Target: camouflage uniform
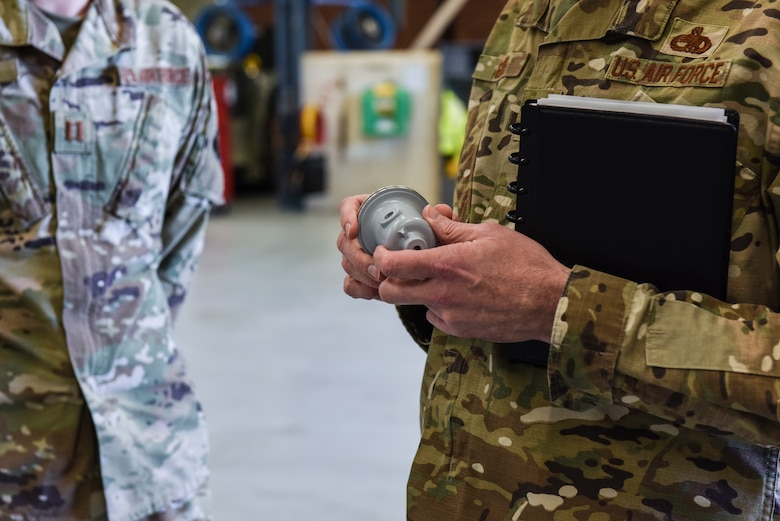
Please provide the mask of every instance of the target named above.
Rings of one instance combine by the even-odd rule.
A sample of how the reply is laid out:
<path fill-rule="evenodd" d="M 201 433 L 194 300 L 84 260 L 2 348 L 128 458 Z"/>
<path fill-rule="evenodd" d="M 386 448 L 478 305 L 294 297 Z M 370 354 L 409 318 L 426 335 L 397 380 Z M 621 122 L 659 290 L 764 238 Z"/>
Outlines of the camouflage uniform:
<path fill-rule="evenodd" d="M 778 223 L 776 208 L 780 202 L 780 11 L 773 4 L 723 0 L 511 0 L 505 5 L 476 68 L 469 110 L 469 126 L 456 189 L 456 212 L 465 222 L 506 222 L 504 215 L 516 202 L 505 186 L 517 176 L 507 157 L 520 146 L 508 130 L 526 100 L 558 94 L 728 107 L 741 113 L 727 303 L 693 292 L 660 293 L 650 285 L 621 279 L 580 265 L 574 268 L 555 318 L 548 369 L 512 362 L 500 345 L 433 332 L 433 339 L 417 338 L 429 350 L 422 389 L 422 441 L 408 483 L 408 518 L 413 521 L 530 521 L 765 520 L 780 518 L 775 512 L 778 470 L 780 375 L 780 281 L 778 270 Z M 650 143 L 636 143 L 636 161 L 648 154 L 664 154 Z M 407 323 L 411 332 L 418 335 L 426 329 L 418 323 Z M 610 154 L 608 141 L 593 154 Z M 590 175 L 583 157 L 583 175 Z"/>
<path fill-rule="evenodd" d="M 31 520 L 135 520 L 166 510 L 182 511 L 207 481 L 207 435 L 201 409 L 170 331 L 176 311 L 183 300 L 203 244 L 204 229 L 211 204 L 221 200 L 222 176 L 214 145 L 216 133 L 211 87 L 199 38 L 179 11 L 163 0 L 93 0 L 74 45 L 67 54 L 56 26 L 25 0 L 1 0 L 0 7 L 0 368 L 0 519 Z"/>

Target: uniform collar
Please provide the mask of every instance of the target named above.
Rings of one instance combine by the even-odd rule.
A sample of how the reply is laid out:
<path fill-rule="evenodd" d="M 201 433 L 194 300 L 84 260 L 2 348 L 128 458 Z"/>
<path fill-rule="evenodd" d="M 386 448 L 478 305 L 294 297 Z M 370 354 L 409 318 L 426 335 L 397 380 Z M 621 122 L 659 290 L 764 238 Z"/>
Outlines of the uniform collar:
<path fill-rule="evenodd" d="M 90 30 L 90 37 L 88 42 L 80 38 L 76 43 L 78 51 L 74 66 L 104 58 L 122 49 L 135 46 L 135 20 L 122 0 L 92 0 L 85 16 L 82 28 Z M 0 0 L 4 13 L 0 19 L 0 45 L 11 46 L 32 46 L 60 61 L 63 59 L 64 48 L 56 27 L 35 7 L 26 0 Z"/>
<path fill-rule="evenodd" d="M 556 42 L 601 39 L 609 33 L 625 34 L 653 41 L 661 37 L 678 0 L 534 0 L 525 3 L 517 19 L 518 25 L 522 27 L 537 27 L 549 33 L 546 42 Z M 588 16 L 588 24 L 582 24 L 584 16 Z"/>

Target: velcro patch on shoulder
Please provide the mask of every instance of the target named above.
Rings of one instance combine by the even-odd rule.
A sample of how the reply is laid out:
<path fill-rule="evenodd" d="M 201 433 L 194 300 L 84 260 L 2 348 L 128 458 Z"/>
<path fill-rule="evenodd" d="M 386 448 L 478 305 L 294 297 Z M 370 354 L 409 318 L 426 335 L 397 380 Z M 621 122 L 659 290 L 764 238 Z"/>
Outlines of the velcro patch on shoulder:
<path fill-rule="evenodd" d="M 607 71 L 606 77 L 611 80 L 647 86 L 670 87 L 704 87 L 717 88 L 725 86 L 732 64 L 731 60 L 717 60 L 694 63 L 675 63 L 616 55 L 613 59 Z"/>

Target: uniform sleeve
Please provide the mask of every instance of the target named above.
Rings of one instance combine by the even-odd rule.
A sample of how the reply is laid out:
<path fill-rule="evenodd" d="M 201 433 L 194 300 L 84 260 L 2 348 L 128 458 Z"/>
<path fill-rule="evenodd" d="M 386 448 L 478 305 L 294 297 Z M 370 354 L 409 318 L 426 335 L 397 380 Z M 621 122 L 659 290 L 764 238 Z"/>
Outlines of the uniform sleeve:
<path fill-rule="evenodd" d="M 660 293 L 648 284 L 639 284 L 580 266 L 575 266 L 556 315 L 549 369 L 551 399 L 566 408 L 582 409 L 594 404 L 619 404 L 643 410 L 686 426 L 739 437 L 765 445 L 780 445 L 780 426 L 778 422 L 778 398 L 780 394 L 780 316 L 766 306 L 727 304 L 702 294 L 690 292 Z"/>
<path fill-rule="evenodd" d="M 400 319 L 406 330 L 418 346 L 427 351 L 430 345 L 434 328 L 426 318 L 427 312 L 427 307 L 420 305 L 401 305 L 396 307 Z"/>
<path fill-rule="evenodd" d="M 217 149 L 217 115 L 211 80 L 205 65 L 205 60 L 202 55 L 199 65 L 195 73 L 193 109 L 176 161 L 173 186 L 167 203 L 165 220 L 162 231 L 163 253 L 158 275 L 166 290 L 168 301 L 174 317 L 185 298 L 203 248 L 206 227 L 211 207 L 223 203 L 223 175 Z"/>

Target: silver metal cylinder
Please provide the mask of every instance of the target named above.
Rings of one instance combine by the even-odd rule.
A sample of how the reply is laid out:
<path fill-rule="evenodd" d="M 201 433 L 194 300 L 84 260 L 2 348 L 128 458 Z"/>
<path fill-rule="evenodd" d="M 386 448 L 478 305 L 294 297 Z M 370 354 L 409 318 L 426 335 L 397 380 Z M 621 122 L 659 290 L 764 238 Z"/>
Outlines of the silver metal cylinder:
<path fill-rule="evenodd" d="M 382 245 L 391 250 L 402 250 L 406 249 L 419 250 L 431 248 L 437 246 L 434 232 L 422 216 L 422 210 L 429 203 L 420 194 L 409 188 L 401 186 L 389 186 L 380 189 L 369 196 L 359 209 L 358 216 L 359 231 L 358 238 L 363 249 L 369 254 L 373 254 L 377 246 Z"/>

